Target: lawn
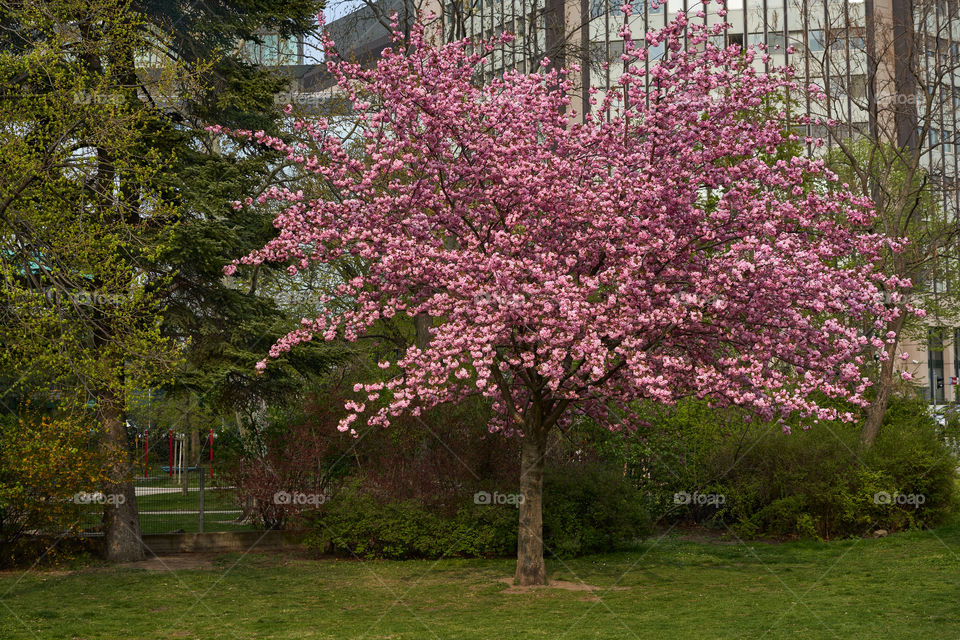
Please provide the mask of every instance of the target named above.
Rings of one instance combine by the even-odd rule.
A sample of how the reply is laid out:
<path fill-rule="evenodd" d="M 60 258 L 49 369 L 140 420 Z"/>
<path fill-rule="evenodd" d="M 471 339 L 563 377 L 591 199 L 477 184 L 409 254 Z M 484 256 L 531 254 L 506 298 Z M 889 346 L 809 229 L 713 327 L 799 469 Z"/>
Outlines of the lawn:
<path fill-rule="evenodd" d="M 366 562 L 259 553 L 167 558 L 174 570 L 154 570 L 162 565 L 154 559 L 152 568 L 89 566 L 66 572 L 0 572 L 0 639 L 213 639 L 389 638 L 393 639 L 584 638 L 624 639 L 767 638 L 960 638 L 960 522 L 933 531 L 898 534 L 883 539 L 787 544 L 692 542 L 671 534 L 649 540 L 633 551 L 548 563 L 551 578 L 558 587 L 518 591 L 503 581 L 512 571 L 511 560 L 469 560 Z"/>

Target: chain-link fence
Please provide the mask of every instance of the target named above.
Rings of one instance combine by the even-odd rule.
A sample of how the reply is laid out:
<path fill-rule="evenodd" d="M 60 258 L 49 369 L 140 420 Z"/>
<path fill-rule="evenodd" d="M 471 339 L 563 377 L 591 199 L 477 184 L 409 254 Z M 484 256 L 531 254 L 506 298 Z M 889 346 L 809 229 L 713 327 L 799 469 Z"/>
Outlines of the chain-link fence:
<path fill-rule="evenodd" d="M 249 516 L 249 510 L 244 509 L 237 489 L 217 477 L 218 469 L 210 452 L 215 440 L 211 432 L 201 439 L 197 434 L 184 434 L 165 429 L 154 434 L 148 433 L 131 434 L 135 448 L 134 485 L 141 530 L 144 535 L 155 534 L 235 531 L 256 528 Z M 104 507 L 112 501 L 128 498 L 123 495 L 105 495 L 101 490 L 79 493 L 54 505 L 63 512 L 60 521 L 77 523 L 83 536 L 102 535 Z"/>
<path fill-rule="evenodd" d="M 135 484 L 142 534 L 230 531 L 251 528 L 245 521 L 243 511 L 239 508 L 236 491 L 232 488 L 217 486 L 210 477 L 210 470 L 193 467 L 184 468 L 174 467 L 171 475 L 169 466 L 158 469 L 162 473 L 138 479 Z"/>
<path fill-rule="evenodd" d="M 178 433 L 171 430 L 150 430 L 136 436 L 138 465 L 135 489 L 142 533 L 147 534 L 231 531 L 251 528 L 240 507 L 236 490 L 218 482 L 213 454 L 214 440 L 212 431 L 203 435 L 198 431 L 187 433 Z"/>

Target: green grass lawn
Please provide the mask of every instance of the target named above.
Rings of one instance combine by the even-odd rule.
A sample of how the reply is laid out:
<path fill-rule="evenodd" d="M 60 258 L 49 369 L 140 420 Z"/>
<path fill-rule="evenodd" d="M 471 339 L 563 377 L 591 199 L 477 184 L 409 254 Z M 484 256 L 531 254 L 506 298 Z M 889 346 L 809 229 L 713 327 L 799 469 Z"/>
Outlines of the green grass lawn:
<path fill-rule="evenodd" d="M 185 495 L 179 491 L 175 493 L 165 493 L 137 496 L 137 502 L 139 511 L 172 510 L 199 510 L 200 491 L 190 491 Z M 207 489 L 204 493 L 204 503 L 205 509 L 238 509 L 239 505 L 236 490 L 228 489 Z"/>
<path fill-rule="evenodd" d="M 887 538 L 825 543 L 749 544 L 697 543 L 668 536 L 648 541 L 633 551 L 548 563 L 551 580 L 596 586 L 594 590 L 554 588 L 515 591 L 502 581 L 513 572 L 510 559 L 385 562 L 361 562 L 254 553 L 205 557 L 206 566 L 168 571 L 90 566 L 67 572 L 0 572 L 0 639 L 284 639 L 319 638 L 464 639 L 535 638 L 552 639 L 839 638 L 843 639 L 960 638 L 960 522 L 934 531 L 899 534 Z"/>

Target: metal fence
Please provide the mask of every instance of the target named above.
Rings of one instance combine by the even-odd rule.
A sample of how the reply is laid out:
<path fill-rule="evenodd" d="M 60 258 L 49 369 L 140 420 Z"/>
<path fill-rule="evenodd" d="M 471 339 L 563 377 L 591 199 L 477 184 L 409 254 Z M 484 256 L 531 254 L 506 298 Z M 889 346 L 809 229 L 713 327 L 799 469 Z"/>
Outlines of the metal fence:
<path fill-rule="evenodd" d="M 258 528 L 241 502 L 240 493 L 225 479 L 220 478 L 211 453 L 215 440 L 212 432 L 206 437 L 196 437 L 200 434 L 179 434 L 171 430 L 157 430 L 156 434 L 139 433 L 131 434 L 135 450 L 134 485 L 141 530 L 143 535 L 158 534 L 238 531 Z M 59 506 L 64 521 L 73 522 L 83 536 L 98 536 L 104 533 L 104 506 L 118 496 L 107 496 L 97 489 L 84 493 L 79 493 Z"/>
<path fill-rule="evenodd" d="M 218 486 L 214 483 L 209 469 L 193 467 L 184 468 L 164 466 L 149 470 L 148 477 L 138 478 L 135 485 L 142 534 L 175 533 L 186 533 L 241 530 L 252 528 L 244 516 L 244 511 L 240 507 L 236 490 L 231 487 Z"/>
<path fill-rule="evenodd" d="M 154 429 L 135 436 L 138 465 L 135 487 L 142 534 L 187 533 L 242 530 L 252 528 L 245 517 L 236 491 L 233 487 L 225 486 L 215 474 L 213 450 L 214 446 L 214 432 L 178 433 L 171 429 Z"/>

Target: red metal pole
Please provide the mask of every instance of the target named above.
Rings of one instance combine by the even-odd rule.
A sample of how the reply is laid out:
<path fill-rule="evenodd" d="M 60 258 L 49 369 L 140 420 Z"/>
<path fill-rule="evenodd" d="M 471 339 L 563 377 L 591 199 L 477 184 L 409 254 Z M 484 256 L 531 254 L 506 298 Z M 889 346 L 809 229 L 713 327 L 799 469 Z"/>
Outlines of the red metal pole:
<path fill-rule="evenodd" d="M 143 475 L 145 479 L 148 474 L 148 430 L 144 430 L 144 468 Z"/>
<path fill-rule="evenodd" d="M 211 427 L 210 432 L 209 440 L 210 456 L 210 478 L 213 479 L 213 430 Z"/>
<path fill-rule="evenodd" d="M 173 474 L 173 433 L 171 428 L 169 431 L 169 474 L 172 478 Z"/>

